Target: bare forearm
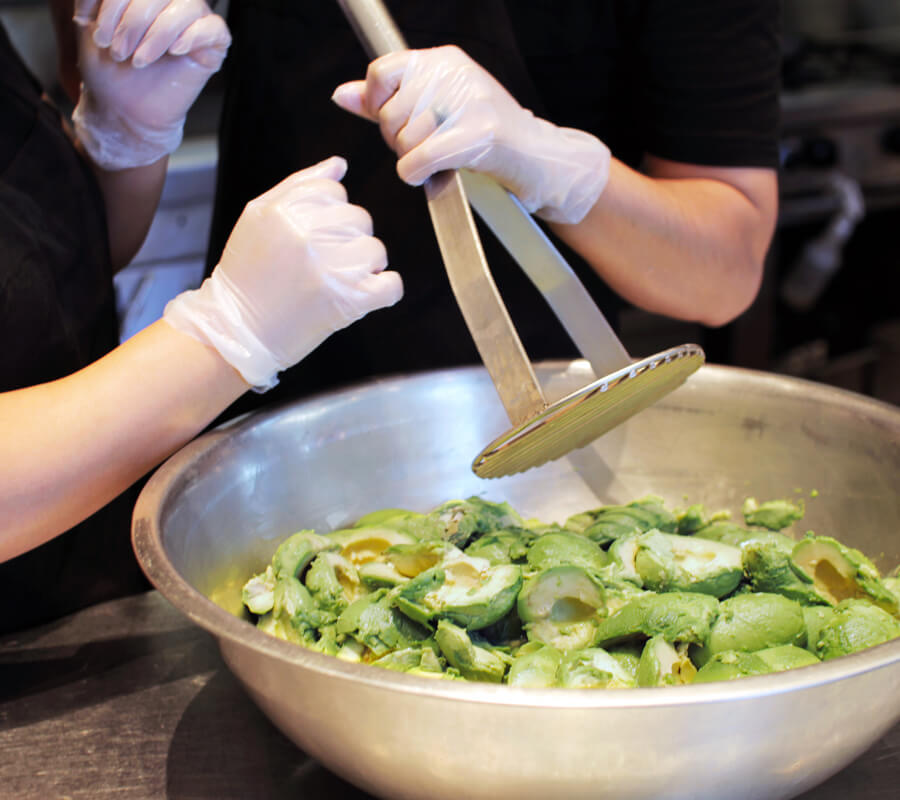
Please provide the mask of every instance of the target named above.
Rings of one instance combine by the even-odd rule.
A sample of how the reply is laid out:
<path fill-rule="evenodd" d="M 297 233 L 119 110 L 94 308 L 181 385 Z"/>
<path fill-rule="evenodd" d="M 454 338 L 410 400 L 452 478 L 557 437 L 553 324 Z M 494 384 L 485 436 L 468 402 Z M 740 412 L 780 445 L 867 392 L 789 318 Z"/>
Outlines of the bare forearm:
<path fill-rule="evenodd" d="M 249 386 L 214 350 L 158 321 L 97 362 L 71 376 L 50 383 L 0 395 L 0 521 L 0 561 L 7 560 L 63 532 L 99 509 L 198 433 Z"/>
<path fill-rule="evenodd" d="M 649 311 L 714 326 L 728 322 L 747 308 L 758 291 L 764 260 L 774 226 L 777 199 L 774 174 L 766 170 L 727 170 L 730 182 L 719 179 L 717 170 L 681 177 L 679 168 L 664 164 L 654 178 L 638 173 L 613 159 L 607 188 L 582 222 L 576 225 L 554 225 L 555 232 L 586 259 L 611 287 L 630 302 Z"/>
<path fill-rule="evenodd" d="M 94 164 L 94 171 L 103 195 L 107 219 L 109 244 L 113 268 L 117 271 L 128 264 L 142 245 L 157 209 L 166 175 L 169 158 L 165 157 L 147 166 L 110 172 Z M 72 18 L 74 0 L 50 0 L 49 4 L 58 47 L 58 70 L 60 82 L 75 104 L 78 100 L 80 79 L 77 63 L 75 28 Z M 89 162 L 94 163 L 73 133 L 69 130 L 75 144 Z"/>
<path fill-rule="evenodd" d="M 151 165 L 114 171 L 108 171 L 96 166 L 94 170 L 105 201 L 111 259 L 114 270 L 118 270 L 128 265 L 143 244 L 157 209 L 165 180 L 169 157 L 165 157 Z"/>

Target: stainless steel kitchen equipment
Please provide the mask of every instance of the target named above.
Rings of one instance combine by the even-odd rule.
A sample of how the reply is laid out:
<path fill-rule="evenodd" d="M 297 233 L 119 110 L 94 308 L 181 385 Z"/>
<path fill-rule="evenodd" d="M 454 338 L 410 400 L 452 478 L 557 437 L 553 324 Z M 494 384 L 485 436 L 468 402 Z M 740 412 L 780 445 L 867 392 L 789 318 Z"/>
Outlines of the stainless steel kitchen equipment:
<path fill-rule="evenodd" d="M 383 379 L 249 415 L 198 438 L 164 464 L 148 481 L 134 510 L 133 537 L 137 557 L 153 584 L 187 617 L 217 638 L 225 662 L 258 706 L 298 746 L 346 780 L 382 798 L 429 798 L 667 798 L 769 800 L 794 797 L 848 765 L 900 719 L 900 640 L 812 667 L 720 684 L 616 691 L 542 690 L 428 679 L 341 661 L 268 636 L 240 615 L 240 586 L 268 562 L 278 542 L 299 529 L 333 530 L 381 507 L 403 507 L 424 511 L 448 499 L 476 494 L 509 502 L 526 516 L 561 521 L 572 512 L 655 493 L 675 507 L 697 502 L 737 513 L 745 496 L 804 498 L 808 511 L 798 530 L 832 534 L 874 556 L 884 571 L 900 562 L 900 408 L 809 381 L 707 364 L 680 388 L 587 448 L 611 469 L 597 474 L 575 455 L 485 484 L 470 471 L 470 453 L 505 417 L 486 369 L 471 367 Z M 592 372 L 582 360 L 535 365 L 541 382 L 563 396 L 585 384 Z"/>
<path fill-rule="evenodd" d="M 640 360 L 632 359 L 563 257 L 518 201 L 488 177 L 462 171 L 449 171 L 432 176 L 424 185 L 428 206 L 450 284 L 481 357 L 493 381 L 513 427 L 489 443 L 473 460 L 472 470 L 482 478 L 494 478 L 526 470 L 581 448 L 681 385 L 706 359 L 700 346 L 683 344 Z M 548 403 L 492 278 L 469 206 L 469 197 L 477 211 L 543 294 L 584 357 L 591 361 L 596 379 L 567 397 Z M 367 52 L 372 58 L 406 48 L 405 42 L 381 0 L 337 0 Z"/>

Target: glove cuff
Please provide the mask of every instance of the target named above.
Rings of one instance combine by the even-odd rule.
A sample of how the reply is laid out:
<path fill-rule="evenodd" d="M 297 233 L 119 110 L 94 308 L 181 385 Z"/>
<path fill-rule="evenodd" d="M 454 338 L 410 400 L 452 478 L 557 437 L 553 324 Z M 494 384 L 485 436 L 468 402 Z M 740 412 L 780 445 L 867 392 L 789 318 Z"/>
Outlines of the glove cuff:
<path fill-rule="evenodd" d="M 214 275 L 204 281 L 200 288 L 183 292 L 167 303 L 162 318 L 174 328 L 215 349 L 227 363 L 237 370 L 254 391 L 261 393 L 273 388 L 278 382 L 278 372 L 290 365 L 279 361 L 271 352 L 251 331 L 240 305 L 221 276 Z"/>
<path fill-rule="evenodd" d="M 534 213 L 546 221 L 568 224 L 575 224 L 583 220 L 602 194 L 608 182 L 611 157 L 611 151 L 601 140 L 583 131 L 569 128 L 555 128 L 555 143 L 549 158 L 553 163 L 551 172 L 561 179 L 548 186 L 541 206 Z"/>
<path fill-rule="evenodd" d="M 72 116 L 73 125 L 77 137 L 95 163 L 103 169 L 113 171 L 149 165 L 174 152 L 182 142 L 184 119 L 166 128 L 156 129 L 136 124 L 113 112 L 103 112 L 95 107 L 89 90 L 82 86 L 81 94 Z"/>

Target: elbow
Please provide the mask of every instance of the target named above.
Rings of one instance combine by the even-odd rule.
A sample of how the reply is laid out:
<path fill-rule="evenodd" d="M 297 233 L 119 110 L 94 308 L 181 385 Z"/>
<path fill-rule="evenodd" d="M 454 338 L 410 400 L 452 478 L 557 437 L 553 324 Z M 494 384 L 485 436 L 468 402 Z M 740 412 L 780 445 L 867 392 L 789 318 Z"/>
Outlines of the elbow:
<path fill-rule="evenodd" d="M 719 274 L 726 276 L 717 301 L 707 303 L 702 317 L 696 320 L 709 327 L 721 327 L 736 320 L 752 306 L 760 292 L 769 251 L 774 236 L 778 213 L 777 183 L 773 174 L 767 172 L 757 176 L 760 183 L 753 191 L 742 191 L 749 202 L 739 206 L 739 212 L 734 218 L 736 224 L 728 227 L 732 232 L 729 250 L 722 254 L 722 267 Z"/>
<path fill-rule="evenodd" d="M 708 298 L 695 320 L 709 328 L 720 328 L 734 321 L 751 307 L 758 296 L 762 283 L 765 261 L 764 257 L 750 257 L 738 266 L 734 266 L 732 280 L 727 283 L 727 291 L 717 293 L 714 297 Z"/>
<path fill-rule="evenodd" d="M 745 240 L 745 244 L 730 256 L 724 274 L 728 276 L 724 283 L 724 291 L 717 292 L 717 296 L 706 300 L 702 315 L 695 320 L 711 328 L 718 328 L 733 322 L 752 306 L 759 294 L 761 288 L 769 250 L 774 233 L 774 216 L 763 224 L 754 226 Z"/>

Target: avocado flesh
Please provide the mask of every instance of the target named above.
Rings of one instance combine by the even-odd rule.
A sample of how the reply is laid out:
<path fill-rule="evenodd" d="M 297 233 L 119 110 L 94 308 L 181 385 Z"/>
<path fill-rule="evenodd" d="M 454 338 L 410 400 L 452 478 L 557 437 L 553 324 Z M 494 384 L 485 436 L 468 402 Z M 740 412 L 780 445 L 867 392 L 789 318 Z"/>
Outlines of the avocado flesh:
<path fill-rule="evenodd" d="M 581 535 L 564 531 L 546 533 L 535 540 L 527 550 L 527 561 L 529 568 L 535 571 L 545 570 L 553 567 L 571 565 L 581 567 L 587 570 L 599 571 L 610 563 L 610 556 L 596 543 Z"/>
<path fill-rule="evenodd" d="M 712 626 L 707 642 L 693 652 L 694 662 L 701 666 L 717 653 L 733 651 L 740 652 L 752 652 L 780 645 L 791 644 L 803 648 L 806 643 L 806 623 L 801 605 L 779 594 L 759 593 L 738 594 L 722 601 L 718 617 Z"/>
<path fill-rule="evenodd" d="M 639 534 L 631 534 L 620 538 L 610 545 L 608 552 L 611 560 L 608 566 L 601 571 L 601 576 L 605 583 L 611 582 L 619 584 L 628 583 L 643 589 L 643 580 L 636 567 L 636 560 L 639 544 Z"/>
<path fill-rule="evenodd" d="M 772 671 L 767 663 L 756 654 L 736 651 L 727 651 L 716 654 L 698 670 L 692 682 L 696 684 L 703 683 L 733 680 L 750 676 L 767 674 Z"/>
<path fill-rule="evenodd" d="M 488 649 L 474 644 L 465 630 L 446 620 L 439 620 L 434 638 L 442 653 L 450 665 L 457 669 L 464 678 L 471 680 L 501 683 L 506 672 L 507 663 L 496 653 Z"/>
<path fill-rule="evenodd" d="M 443 666 L 440 659 L 431 646 L 426 645 L 422 646 L 411 646 L 393 650 L 371 662 L 372 664 L 397 671 L 419 674 L 426 673 L 432 673 L 439 674 L 443 673 Z"/>
<path fill-rule="evenodd" d="M 726 513 L 707 515 L 700 505 L 671 515 L 649 497 L 624 506 L 608 506 L 568 518 L 565 526 L 521 517 L 505 505 L 471 498 L 447 503 L 426 514 L 393 508 L 367 515 L 351 527 L 323 534 L 303 529 L 280 544 L 268 566 L 245 583 L 241 597 L 261 630 L 324 654 L 432 678 L 499 681 L 519 686 L 589 688 L 672 685 L 689 682 L 695 669 L 703 672 L 696 682 L 730 679 L 811 665 L 900 637 L 897 613 L 900 568 L 885 579 L 864 555 L 834 539 L 810 534 L 799 540 L 780 531 L 798 511 L 791 503 L 757 505 L 750 520 L 762 527 L 764 513 L 771 528 L 744 528 L 728 521 Z M 733 605 L 761 595 L 779 596 L 788 606 L 754 611 L 742 625 L 733 619 Z M 721 576 L 702 572 L 724 552 L 731 561 L 728 580 L 734 581 L 734 551 L 739 552 L 742 572 L 733 588 L 714 585 Z M 537 593 L 538 578 L 553 570 L 573 570 L 583 590 L 554 592 L 550 581 Z M 439 626 L 446 651 L 456 654 L 452 664 L 435 638 Z M 800 606 L 801 626 L 791 601 Z"/>
<path fill-rule="evenodd" d="M 254 576 L 242 587 L 242 600 L 252 613 L 262 615 L 272 610 L 275 602 L 275 588 L 278 581 L 300 578 L 302 573 L 319 552 L 338 550 L 338 546 L 327 538 L 309 530 L 302 530 L 289 537 L 279 545 L 274 554 L 271 562 L 263 573 Z"/>
<path fill-rule="evenodd" d="M 803 609 L 804 619 L 807 631 L 807 640 L 806 649 L 813 654 L 817 654 L 820 646 L 821 638 L 821 632 L 827 622 L 833 618 L 835 611 L 832 606 L 824 605 L 818 605 L 816 606 L 805 606 Z"/>
<path fill-rule="evenodd" d="M 373 561 L 361 565 L 357 571 L 361 581 L 369 591 L 381 588 L 391 588 L 407 582 L 409 577 L 400 573 L 392 564 L 378 561 Z"/>
<path fill-rule="evenodd" d="M 525 560 L 529 543 L 534 540 L 535 536 L 532 532 L 525 529 L 512 528 L 493 533 L 485 534 L 479 537 L 471 544 L 467 546 L 465 552 L 467 556 L 483 558 L 487 560 L 493 565 L 513 563 L 519 563 Z"/>
<path fill-rule="evenodd" d="M 759 503 L 752 497 L 745 500 L 742 510 L 746 524 L 750 526 L 761 526 L 770 530 L 779 531 L 788 527 L 794 522 L 802 518 L 804 514 L 803 504 L 795 504 L 785 500 L 773 500 Z"/>
<path fill-rule="evenodd" d="M 794 645 L 783 645 L 756 651 L 755 655 L 764 661 L 772 672 L 788 670 L 820 663 L 818 658 L 807 649 L 800 648 Z"/>
<path fill-rule="evenodd" d="M 558 685 L 558 673 L 562 658 L 562 652 L 555 647 L 538 642 L 530 642 L 520 649 L 509 668 L 507 683 L 512 686 L 536 688 L 549 688 Z"/>
<path fill-rule="evenodd" d="M 593 643 L 598 621 L 598 613 L 604 609 L 604 594 L 602 586 L 592 575 L 581 567 L 558 565 L 525 580 L 517 599 L 517 613 L 522 621 L 529 640 L 542 642 L 563 650 L 583 648 Z"/>
<path fill-rule="evenodd" d="M 389 528 L 387 527 L 368 527 L 343 529 L 334 531 L 326 535 L 328 539 L 340 546 L 341 555 L 355 565 L 367 563 L 376 559 L 389 547 L 402 544 L 412 544 L 417 540 L 409 535 Z"/>
<path fill-rule="evenodd" d="M 519 514 L 507 503 L 494 503 L 474 496 L 464 500 L 454 500 L 445 502 L 428 515 L 438 521 L 443 529 L 442 538 L 461 549 L 465 549 L 466 545 L 478 536 L 509 528 L 523 527 L 523 521 Z"/>
<path fill-rule="evenodd" d="M 605 647 L 635 638 L 649 638 L 660 636 L 670 643 L 679 642 L 702 644 L 707 640 L 714 621 L 719 613 L 719 601 L 710 595 L 686 592 L 671 592 L 663 594 L 645 594 L 628 601 L 618 611 L 599 622 L 596 642 L 598 646 Z"/>
<path fill-rule="evenodd" d="M 327 537 L 317 534 L 311 530 L 303 530 L 287 538 L 276 550 L 272 560 L 272 566 L 275 572 L 276 578 L 288 577 L 301 578 L 301 574 L 317 554 L 324 551 L 338 550 L 338 545 Z"/>
<path fill-rule="evenodd" d="M 262 615 L 272 610 L 274 603 L 274 595 L 276 584 L 275 571 L 270 564 L 264 572 L 254 576 L 246 582 L 242 588 L 242 602 L 252 614 Z"/>
<path fill-rule="evenodd" d="M 393 545 L 385 549 L 382 554 L 385 560 L 394 567 L 398 573 L 408 578 L 412 578 L 429 569 L 434 567 L 450 556 L 463 553 L 459 549 L 442 541 L 429 540 L 406 544 Z"/>
<path fill-rule="evenodd" d="M 277 582 L 274 592 L 274 600 L 272 609 L 260 617 L 257 624 L 262 630 L 285 640 L 307 645 L 316 639 L 315 631 L 320 627 L 334 621 L 334 615 L 319 609 L 311 594 L 297 578 L 287 577 Z"/>
<path fill-rule="evenodd" d="M 636 676 L 637 686 L 649 687 L 690 684 L 697 671 L 689 657 L 686 646 L 681 645 L 677 647 L 667 641 L 661 636 L 654 636 L 647 640 L 641 654 Z"/>
<path fill-rule="evenodd" d="M 387 508 L 370 512 L 357 519 L 352 527 L 356 528 L 375 527 L 380 527 L 386 524 L 390 524 L 392 528 L 402 520 L 423 516 L 417 512 L 399 508 Z"/>
<path fill-rule="evenodd" d="M 405 648 L 428 637 L 428 631 L 407 619 L 393 607 L 393 599 L 387 589 L 381 589 L 359 598 L 349 605 L 338 618 L 335 627 L 338 637 L 350 636 L 368 649 L 376 658 L 384 655 L 393 650 Z"/>
<path fill-rule="evenodd" d="M 899 603 L 900 601 L 900 577 L 893 575 L 885 577 L 881 579 L 884 586 Z"/>
<path fill-rule="evenodd" d="M 789 553 L 797 541 L 786 534 L 766 529 L 748 529 L 726 520 L 716 520 L 694 532 L 694 537 L 709 539 L 740 548 L 752 543 L 765 543 L 777 547 L 781 547 L 785 552 Z"/>
<path fill-rule="evenodd" d="M 776 593 L 806 605 L 827 604 L 831 601 L 820 592 L 814 582 L 803 570 L 797 569 L 791 557 L 792 548 L 786 549 L 779 543 L 762 540 L 754 540 L 746 543 L 742 548 L 742 561 L 747 580 L 754 591 L 765 593 Z"/>
<path fill-rule="evenodd" d="M 836 607 L 834 615 L 822 627 L 816 649 L 816 653 L 823 661 L 857 652 L 891 640 L 900 636 L 900 621 L 883 609 L 863 600 L 849 599 L 843 601 Z"/>
<path fill-rule="evenodd" d="M 333 614 L 339 614 L 351 603 L 362 594 L 364 590 L 355 566 L 340 554 L 332 551 L 322 551 L 314 558 L 307 571 L 304 583 L 318 606 Z"/>
<path fill-rule="evenodd" d="M 624 643 L 619 645 L 614 645 L 604 649 L 615 659 L 637 685 L 637 676 L 640 663 L 641 648 L 637 647 L 637 643 Z"/>
<path fill-rule="evenodd" d="M 564 688 L 587 689 L 606 689 L 629 688 L 636 686 L 635 679 L 621 664 L 617 659 L 603 649 L 594 647 L 577 650 L 564 656 L 558 670 L 559 681 L 558 685 Z"/>
<path fill-rule="evenodd" d="M 601 545 L 606 545 L 626 535 L 645 532 L 652 529 L 673 533 L 677 528 L 677 521 L 673 513 L 665 508 L 660 497 L 650 496 L 624 505 L 606 506 L 571 516 L 565 521 L 565 527 L 583 535 Z"/>
<path fill-rule="evenodd" d="M 500 620 L 514 606 L 522 584 L 521 569 L 515 565 L 490 566 L 488 561 L 462 558 L 442 563 L 446 580 L 423 598 L 424 606 L 432 610 L 434 617 L 450 620 L 471 630 L 480 630 Z"/>
<path fill-rule="evenodd" d="M 676 591 L 688 591 L 709 594 L 718 598 L 731 593 L 739 584 L 743 576 L 741 552 L 738 548 L 710 540 L 651 531 L 637 536 L 637 550 L 635 554 L 634 565 L 646 588 L 659 592 Z"/>
<path fill-rule="evenodd" d="M 515 604 L 522 582 L 521 569 L 516 565 L 491 566 L 487 560 L 471 558 L 453 548 L 453 555 L 431 568 L 423 571 L 398 589 L 394 604 L 399 610 L 419 623 L 427 624 L 434 619 L 448 619 L 471 630 L 478 630 L 493 624 L 505 616 Z"/>
<path fill-rule="evenodd" d="M 792 552 L 791 559 L 796 568 L 806 574 L 815 586 L 817 591 L 834 606 L 847 599 L 867 599 L 895 616 L 898 612 L 898 598 L 884 586 L 877 568 L 864 554 L 829 537 L 809 536 L 797 543 Z"/>

